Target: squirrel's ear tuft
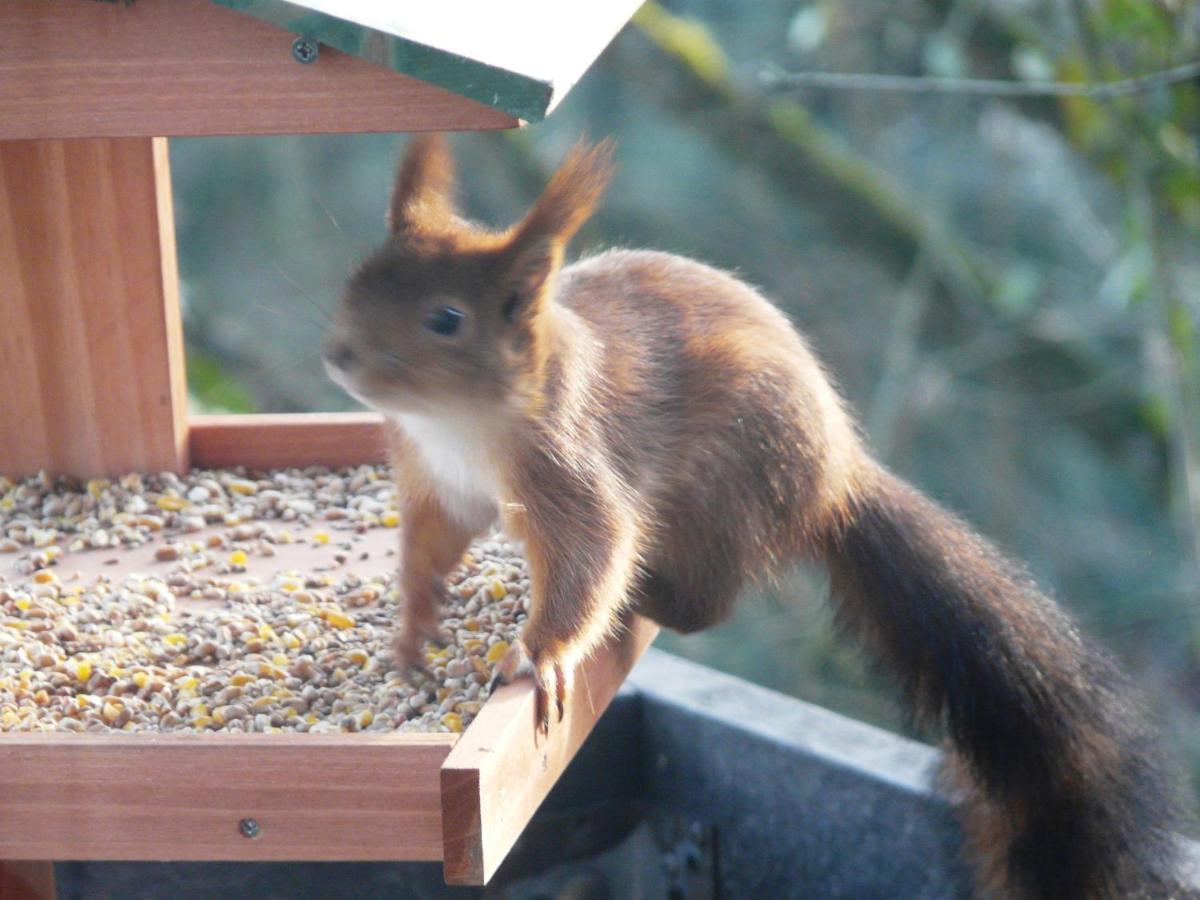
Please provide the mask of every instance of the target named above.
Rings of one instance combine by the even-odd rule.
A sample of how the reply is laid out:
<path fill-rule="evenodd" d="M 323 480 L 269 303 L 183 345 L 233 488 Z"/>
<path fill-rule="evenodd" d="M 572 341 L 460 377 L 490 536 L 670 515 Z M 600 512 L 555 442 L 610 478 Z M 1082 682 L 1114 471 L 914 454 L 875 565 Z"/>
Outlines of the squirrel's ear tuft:
<path fill-rule="evenodd" d="M 548 238 L 564 246 L 595 210 L 611 178 L 614 147 L 613 141 L 607 140 L 591 145 L 583 141 L 574 146 L 524 220 L 517 226 L 518 240 L 535 240 L 539 237 Z"/>
<path fill-rule="evenodd" d="M 510 292 L 506 295 L 504 313 L 506 319 L 516 321 L 536 314 L 556 271 L 561 264 L 568 241 L 595 210 L 611 177 L 614 144 L 610 140 L 593 145 L 581 141 L 572 149 L 526 217 L 513 229 L 503 255 Z"/>
<path fill-rule="evenodd" d="M 389 209 L 389 227 L 393 234 L 424 228 L 435 228 L 454 218 L 455 212 L 452 196 L 454 185 L 454 168 L 452 156 L 446 138 L 440 134 L 428 134 L 412 139 L 399 167 Z"/>
<path fill-rule="evenodd" d="M 505 296 L 504 317 L 510 321 L 517 321 L 535 313 L 541 307 L 539 302 L 562 260 L 563 253 L 562 244 L 544 235 L 532 235 L 512 249 L 508 262 L 507 279 L 508 291 Z"/>

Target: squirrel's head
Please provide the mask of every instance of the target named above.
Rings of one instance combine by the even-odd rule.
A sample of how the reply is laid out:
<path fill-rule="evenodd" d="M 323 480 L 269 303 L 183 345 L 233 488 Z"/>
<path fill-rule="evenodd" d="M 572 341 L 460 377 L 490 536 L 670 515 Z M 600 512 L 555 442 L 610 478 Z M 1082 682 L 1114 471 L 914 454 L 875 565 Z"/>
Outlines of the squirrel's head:
<path fill-rule="evenodd" d="M 505 403 L 521 398 L 523 389 L 537 377 L 546 353 L 545 324 L 555 277 L 570 238 L 592 213 L 608 181 L 612 149 L 608 143 L 575 146 L 530 211 L 518 224 L 503 232 L 489 231 L 459 216 L 453 203 L 454 167 L 444 139 L 438 135 L 414 139 L 400 166 L 390 206 L 390 237 L 352 276 L 326 340 L 323 356 L 329 376 L 361 401 L 385 412 L 414 412 Z"/>

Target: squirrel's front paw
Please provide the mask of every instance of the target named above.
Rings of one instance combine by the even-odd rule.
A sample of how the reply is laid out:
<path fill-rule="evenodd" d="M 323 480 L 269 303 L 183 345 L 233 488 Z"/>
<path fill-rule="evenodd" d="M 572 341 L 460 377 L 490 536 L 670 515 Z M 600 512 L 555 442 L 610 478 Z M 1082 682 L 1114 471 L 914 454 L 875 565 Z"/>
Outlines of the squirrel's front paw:
<path fill-rule="evenodd" d="M 393 666 L 400 671 L 428 671 L 422 650 L 426 641 L 436 644 L 447 644 L 448 637 L 441 628 L 438 621 L 428 622 L 406 621 L 393 639 Z"/>
<path fill-rule="evenodd" d="M 417 630 L 406 627 L 397 633 L 393 641 L 393 667 L 402 672 L 411 672 L 425 668 L 421 649 L 426 636 Z"/>
<path fill-rule="evenodd" d="M 492 681 L 493 687 L 497 682 L 509 684 L 522 677 L 532 677 L 535 688 L 535 728 L 538 733 L 547 736 L 550 726 L 550 705 L 552 696 L 557 712 L 557 721 L 562 721 L 566 694 L 569 687 L 569 668 L 553 654 L 545 651 L 537 652 L 531 655 L 524 641 L 516 639 L 496 667 Z"/>

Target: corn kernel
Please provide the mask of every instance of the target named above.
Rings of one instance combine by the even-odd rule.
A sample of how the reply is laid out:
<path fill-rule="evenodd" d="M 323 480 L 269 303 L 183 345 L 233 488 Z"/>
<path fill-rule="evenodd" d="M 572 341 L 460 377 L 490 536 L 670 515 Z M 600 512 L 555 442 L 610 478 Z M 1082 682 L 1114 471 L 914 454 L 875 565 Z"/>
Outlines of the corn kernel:
<path fill-rule="evenodd" d="M 493 598 L 497 600 L 503 599 L 508 593 L 507 589 L 501 581 L 497 579 L 492 581 L 490 588 L 490 592 Z"/>
<path fill-rule="evenodd" d="M 258 487 L 255 482 L 243 479 L 238 479 L 230 482 L 228 486 L 229 490 L 233 493 L 241 495 L 251 495 L 257 493 Z"/>
<path fill-rule="evenodd" d="M 494 664 L 500 661 L 509 650 L 509 646 L 508 642 L 502 640 L 491 646 L 487 652 L 485 658 L 488 663 Z"/>
<path fill-rule="evenodd" d="M 14 601 L 14 605 L 19 609 L 23 611 L 29 610 L 31 607 L 31 600 L 27 597 L 19 597 Z"/>
<path fill-rule="evenodd" d="M 320 545 L 328 544 L 330 541 L 330 536 L 327 532 L 319 531 L 313 534 L 313 543 Z"/>
<path fill-rule="evenodd" d="M 307 724 L 312 725 L 317 723 L 318 719 L 316 715 L 310 713 L 304 716 L 304 720 Z"/>
<path fill-rule="evenodd" d="M 241 672 L 234 675 L 230 678 L 230 684 L 234 686 L 244 686 L 254 682 L 258 679 L 255 676 L 248 673 Z"/>
<path fill-rule="evenodd" d="M 353 618 L 341 612 L 332 610 L 323 611 L 323 616 L 328 623 L 339 629 L 345 629 L 354 627 L 355 623 Z"/>
<path fill-rule="evenodd" d="M 106 723 L 113 724 L 121 717 L 121 709 L 117 702 L 108 701 L 104 703 L 101 709 L 101 717 Z"/>
<path fill-rule="evenodd" d="M 398 527 L 400 520 L 399 514 L 394 511 L 389 511 L 384 513 L 380 517 L 380 523 L 387 528 L 393 528 Z"/>
<path fill-rule="evenodd" d="M 133 682 L 139 690 L 145 688 L 149 681 L 149 676 L 147 673 L 138 671 L 131 676 Z"/>
<path fill-rule="evenodd" d="M 198 716 L 206 716 L 210 713 L 206 703 L 202 702 L 198 702 L 193 706 L 191 710 L 193 717 Z"/>
<path fill-rule="evenodd" d="M 245 567 L 248 561 L 247 554 L 241 550 L 236 550 L 229 555 L 228 561 L 231 566 L 238 567 Z"/>
<path fill-rule="evenodd" d="M 285 579 L 280 585 L 280 589 L 285 592 L 292 593 L 299 591 L 303 588 L 303 584 L 301 581 L 294 579 Z"/>
<path fill-rule="evenodd" d="M 475 618 L 468 618 L 463 623 L 463 627 L 468 630 L 474 632 L 479 632 L 481 625 L 479 619 Z"/>
<path fill-rule="evenodd" d="M 369 659 L 369 655 L 364 651 L 360 649 L 350 650 L 346 657 L 352 662 L 360 666 L 365 665 Z"/>
<path fill-rule="evenodd" d="M 163 495 L 156 500 L 156 505 L 161 509 L 165 511 L 178 511 L 183 509 L 189 504 L 185 499 L 177 496 Z"/>
<path fill-rule="evenodd" d="M 245 583 L 237 581 L 231 581 L 226 586 L 226 591 L 231 594 L 240 594 L 248 592 L 249 588 Z"/>
<path fill-rule="evenodd" d="M 50 698 L 48 693 L 45 689 L 41 689 L 34 693 L 33 699 L 36 704 L 40 706 L 48 705 Z"/>
<path fill-rule="evenodd" d="M 374 722 L 374 714 L 369 708 L 360 712 L 359 721 L 360 728 L 367 728 Z"/>
<path fill-rule="evenodd" d="M 174 647 L 179 647 L 185 645 L 187 642 L 187 635 L 180 633 L 169 633 L 162 638 L 164 643 Z"/>
<path fill-rule="evenodd" d="M 301 645 L 300 639 L 293 632 L 286 632 L 282 638 L 282 642 L 285 648 L 292 650 L 298 649 Z"/>
<path fill-rule="evenodd" d="M 186 677 L 176 685 L 180 691 L 192 692 L 199 686 L 199 679 L 195 677 Z"/>
<path fill-rule="evenodd" d="M 33 579 L 36 583 L 43 584 L 54 584 L 58 583 L 58 579 L 54 572 L 44 569 L 40 569 L 33 574 Z"/>
<path fill-rule="evenodd" d="M 213 717 L 207 714 L 202 714 L 198 715 L 193 715 L 191 722 L 194 729 L 202 729 L 207 728 L 214 722 Z"/>
<path fill-rule="evenodd" d="M 259 664 L 258 670 L 260 677 L 275 679 L 282 679 L 285 675 L 284 671 L 271 664 L 263 662 Z"/>
<path fill-rule="evenodd" d="M 458 733 L 463 731 L 463 723 L 460 715 L 450 711 L 441 717 L 442 723 L 452 732 Z"/>
<path fill-rule="evenodd" d="M 90 680 L 92 673 L 92 666 L 90 662 L 84 660 L 77 663 L 75 669 L 75 679 L 81 683 L 85 683 Z"/>

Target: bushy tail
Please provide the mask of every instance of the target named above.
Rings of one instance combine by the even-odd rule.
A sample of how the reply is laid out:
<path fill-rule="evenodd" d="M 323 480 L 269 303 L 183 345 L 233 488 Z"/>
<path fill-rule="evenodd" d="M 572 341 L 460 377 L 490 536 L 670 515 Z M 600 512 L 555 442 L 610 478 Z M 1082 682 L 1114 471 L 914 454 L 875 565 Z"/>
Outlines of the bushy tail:
<path fill-rule="evenodd" d="M 984 888 L 999 895 L 1026 898 L 1113 898 L 1186 896 L 1170 879 L 1175 867 L 1174 802 L 1155 736 L 1135 695 L 1107 657 L 1084 643 L 1074 623 L 1015 567 L 955 517 L 885 470 L 871 469 L 824 546 L 839 618 L 879 655 L 921 721 L 943 724 L 954 746 L 944 776 L 963 801 L 965 830 L 977 853 Z"/>

